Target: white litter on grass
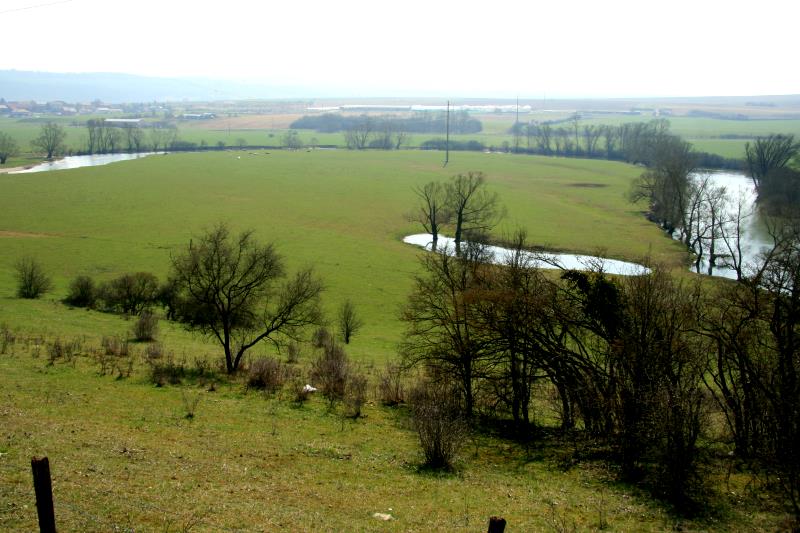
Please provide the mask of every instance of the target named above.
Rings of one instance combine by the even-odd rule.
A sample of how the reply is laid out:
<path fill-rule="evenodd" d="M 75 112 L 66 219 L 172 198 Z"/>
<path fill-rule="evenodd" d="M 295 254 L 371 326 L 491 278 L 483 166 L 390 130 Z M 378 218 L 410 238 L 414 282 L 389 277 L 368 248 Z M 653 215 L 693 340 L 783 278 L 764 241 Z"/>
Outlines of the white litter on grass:
<path fill-rule="evenodd" d="M 375 518 L 384 521 L 388 521 L 393 519 L 392 514 L 380 513 L 377 512 L 373 514 L 374 519 Z"/>
<path fill-rule="evenodd" d="M 308 384 L 307 384 L 303 387 L 302 392 L 307 393 L 309 393 L 316 392 L 318 389 Z"/>

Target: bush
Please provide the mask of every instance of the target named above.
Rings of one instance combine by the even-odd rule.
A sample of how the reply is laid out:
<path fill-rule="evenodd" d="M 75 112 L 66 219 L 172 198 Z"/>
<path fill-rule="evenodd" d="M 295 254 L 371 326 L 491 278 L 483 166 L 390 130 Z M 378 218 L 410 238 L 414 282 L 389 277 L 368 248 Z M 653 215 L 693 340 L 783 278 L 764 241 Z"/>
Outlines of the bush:
<path fill-rule="evenodd" d="M 294 364 L 298 363 L 300 356 L 301 349 L 299 343 L 295 342 L 291 342 L 287 348 L 287 364 Z"/>
<path fill-rule="evenodd" d="M 283 365 L 276 359 L 267 357 L 255 360 L 249 367 L 247 381 L 247 386 L 269 392 L 276 392 L 282 387 L 287 378 L 287 371 Z"/>
<path fill-rule="evenodd" d="M 313 385 L 321 389 L 323 394 L 331 404 L 344 398 L 350 369 L 349 361 L 344 350 L 333 341 L 329 340 L 318 357 L 313 361 L 310 375 Z"/>
<path fill-rule="evenodd" d="M 99 291 L 99 299 L 103 301 L 106 310 L 119 311 L 129 314 L 137 314 L 158 302 L 159 286 L 156 276 L 147 272 L 138 272 L 125 274 L 109 282 L 102 285 Z"/>
<path fill-rule="evenodd" d="M 410 396 L 414 426 L 417 431 L 425 458 L 425 466 L 436 469 L 452 469 L 459 450 L 462 446 L 467 435 L 467 427 L 461 415 L 461 407 L 458 401 L 458 394 L 454 387 L 444 386 L 427 381 L 423 381 L 412 389 Z"/>
<path fill-rule="evenodd" d="M 345 389 L 344 400 L 346 408 L 346 416 L 353 418 L 360 418 L 363 406 L 366 401 L 367 381 L 366 377 L 361 374 L 351 373 L 347 380 Z"/>
<path fill-rule="evenodd" d="M 17 283 L 17 294 L 19 298 L 34 299 L 39 298 L 47 292 L 51 290 L 52 286 L 51 279 L 46 275 L 42 266 L 34 257 L 26 256 L 18 260 L 15 265 Z"/>
<path fill-rule="evenodd" d="M 166 357 L 163 361 L 149 358 L 148 362 L 150 365 L 150 379 L 157 387 L 161 387 L 168 383 L 173 385 L 180 384 L 187 373 L 184 363 L 176 363 L 171 355 Z"/>
<path fill-rule="evenodd" d="M 150 341 L 154 340 L 158 330 L 158 317 L 152 312 L 148 310 L 143 310 L 140 314 L 133 328 L 133 335 L 136 341 Z"/>
<path fill-rule="evenodd" d="M 322 348 L 332 342 L 333 338 L 329 331 L 326 328 L 322 327 L 314 331 L 311 341 L 313 348 Z"/>
<path fill-rule="evenodd" d="M 75 278 L 70 284 L 68 294 L 64 301 L 66 304 L 76 307 L 94 308 L 97 297 L 97 290 L 93 280 L 88 276 L 82 275 Z"/>
<path fill-rule="evenodd" d="M 378 397 L 383 405 L 388 406 L 393 406 L 404 402 L 405 398 L 405 394 L 402 379 L 402 370 L 399 365 L 388 362 L 383 372 L 379 375 L 378 382 Z"/>

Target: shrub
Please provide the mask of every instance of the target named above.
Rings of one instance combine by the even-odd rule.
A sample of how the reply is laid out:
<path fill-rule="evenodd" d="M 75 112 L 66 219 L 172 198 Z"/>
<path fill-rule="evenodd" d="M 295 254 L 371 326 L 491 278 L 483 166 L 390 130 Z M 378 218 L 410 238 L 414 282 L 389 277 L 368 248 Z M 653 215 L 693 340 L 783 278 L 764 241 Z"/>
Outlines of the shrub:
<path fill-rule="evenodd" d="M 7 324 L 3 323 L 0 327 L 0 354 L 5 354 L 8 350 L 8 346 L 13 346 L 16 342 L 16 334 L 11 330 Z"/>
<path fill-rule="evenodd" d="M 362 412 L 362 408 L 366 400 L 367 380 L 365 376 L 361 374 L 351 373 L 348 377 L 345 388 L 344 401 L 346 408 L 346 416 L 353 418 L 359 418 Z"/>
<path fill-rule="evenodd" d="M 158 330 L 158 317 L 152 312 L 148 310 L 143 310 L 140 314 L 133 328 L 133 336 L 138 341 L 149 341 L 154 340 Z"/>
<path fill-rule="evenodd" d="M 161 359 L 164 355 L 164 349 L 162 344 L 158 343 L 151 343 L 147 345 L 144 351 L 144 355 L 148 361 L 152 360 Z"/>
<path fill-rule="evenodd" d="M 287 364 L 295 364 L 299 361 L 301 349 L 299 343 L 295 342 L 291 342 L 287 348 Z"/>
<path fill-rule="evenodd" d="M 93 280 L 88 276 L 82 275 L 75 278 L 70 284 L 68 294 L 64 301 L 66 304 L 76 307 L 94 308 L 97 297 L 97 290 Z"/>
<path fill-rule="evenodd" d="M 328 344 L 332 342 L 333 338 L 329 331 L 326 328 L 322 327 L 314 331 L 311 341 L 313 348 L 322 348 Z"/>
<path fill-rule="evenodd" d="M 166 357 L 163 361 L 154 359 L 148 360 L 150 367 L 150 379 L 156 386 L 161 387 L 168 383 L 173 385 L 180 384 L 182 380 L 186 375 L 186 369 L 184 363 L 176 363 L 171 355 Z"/>
<path fill-rule="evenodd" d="M 269 392 L 275 392 L 281 388 L 286 380 L 287 376 L 287 371 L 277 359 L 267 357 L 255 360 L 249 367 L 247 381 L 247 386 Z"/>
<path fill-rule="evenodd" d="M 99 291 L 99 298 L 103 301 L 105 309 L 131 314 L 138 314 L 156 303 L 159 289 L 158 280 L 154 274 L 146 272 L 138 272 L 125 274 L 102 285 Z"/>
<path fill-rule="evenodd" d="M 18 260 L 15 265 L 17 284 L 17 294 L 19 298 L 35 299 L 40 297 L 47 292 L 51 290 L 52 286 L 51 279 L 46 275 L 42 266 L 36 259 L 30 256 L 25 256 Z"/>
<path fill-rule="evenodd" d="M 112 355 L 118 357 L 123 357 L 127 356 L 129 352 L 128 347 L 128 342 L 117 336 L 109 337 L 111 336 L 104 336 L 101 341 L 101 345 L 104 350 L 106 355 Z"/>
<path fill-rule="evenodd" d="M 347 356 L 343 349 L 331 339 L 323 348 L 319 356 L 313 361 L 310 376 L 313 384 L 322 390 L 323 395 L 328 399 L 331 404 L 344 398 L 350 367 Z"/>
<path fill-rule="evenodd" d="M 405 393 L 402 381 L 402 369 L 398 364 L 392 363 L 387 363 L 385 368 L 378 377 L 378 396 L 382 404 L 388 406 L 393 406 L 404 402 L 405 398 Z"/>
<path fill-rule="evenodd" d="M 411 390 L 410 399 L 414 424 L 425 458 L 425 466 L 436 469 L 452 469 L 459 450 L 462 446 L 467 435 L 467 428 L 462 416 L 457 392 L 451 387 L 427 381 L 423 381 Z"/>
<path fill-rule="evenodd" d="M 355 305 L 348 299 L 343 303 L 338 312 L 337 319 L 339 331 L 346 345 L 349 344 L 351 338 L 363 325 L 363 320 L 360 318 L 355 309 Z"/>
<path fill-rule="evenodd" d="M 288 381 L 288 388 L 292 395 L 293 401 L 300 405 L 309 399 L 311 392 L 306 386 L 307 384 L 305 380 L 299 375 L 295 375 Z"/>

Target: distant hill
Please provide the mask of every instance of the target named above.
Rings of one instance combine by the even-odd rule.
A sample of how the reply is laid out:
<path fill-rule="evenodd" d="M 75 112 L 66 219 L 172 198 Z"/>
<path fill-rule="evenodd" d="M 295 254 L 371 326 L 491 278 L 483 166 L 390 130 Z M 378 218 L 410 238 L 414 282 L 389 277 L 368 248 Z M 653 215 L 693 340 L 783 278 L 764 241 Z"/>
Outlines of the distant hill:
<path fill-rule="evenodd" d="M 10 101 L 32 100 L 41 101 L 63 100 L 69 102 L 89 102 L 97 99 L 107 102 L 140 102 L 192 100 L 196 101 L 261 98 L 303 98 L 312 96 L 308 89 L 299 87 L 273 86 L 264 84 L 244 83 L 206 79 L 150 77 L 115 73 L 62 73 L 4 70 L 0 70 L 0 97 Z"/>

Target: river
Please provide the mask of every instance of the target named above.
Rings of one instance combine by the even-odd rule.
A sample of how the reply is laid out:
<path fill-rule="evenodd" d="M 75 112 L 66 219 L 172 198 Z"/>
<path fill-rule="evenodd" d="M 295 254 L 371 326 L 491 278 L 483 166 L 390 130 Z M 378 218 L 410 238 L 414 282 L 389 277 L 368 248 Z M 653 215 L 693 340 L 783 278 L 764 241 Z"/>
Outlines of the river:
<path fill-rule="evenodd" d="M 163 152 L 143 152 L 141 153 L 96 154 L 94 155 L 68 156 L 61 159 L 41 163 L 26 169 L 10 172 L 10 174 L 18 174 L 42 172 L 56 170 L 62 170 L 105 165 L 116 162 L 143 158 L 151 155 L 165 153 Z"/>

